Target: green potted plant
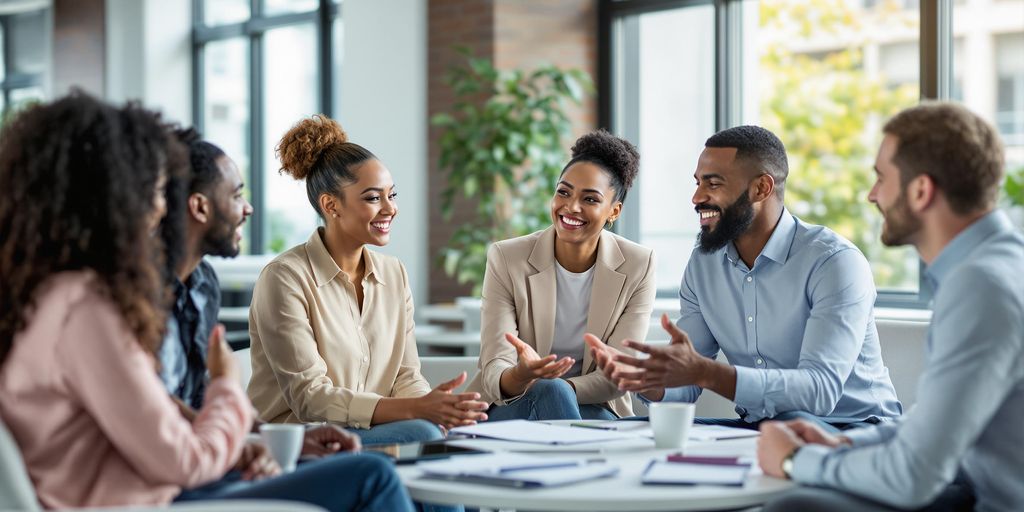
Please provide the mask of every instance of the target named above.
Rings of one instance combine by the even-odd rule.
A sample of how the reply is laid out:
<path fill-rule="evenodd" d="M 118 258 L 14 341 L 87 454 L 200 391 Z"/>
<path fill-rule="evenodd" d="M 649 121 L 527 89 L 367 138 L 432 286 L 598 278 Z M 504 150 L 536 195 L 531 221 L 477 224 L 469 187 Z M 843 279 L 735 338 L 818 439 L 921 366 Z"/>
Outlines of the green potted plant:
<path fill-rule="evenodd" d="M 476 200 L 476 215 L 459 226 L 438 259 L 446 273 L 461 283 L 472 283 L 474 296 L 479 296 L 486 265 L 486 252 L 490 242 L 526 234 L 540 229 L 549 223 L 548 202 L 568 153 L 566 143 L 572 127 L 565 111 L 570 102 L 578 104 L 593 89 L 590 77 L 583 71 L 546 65 L 531 71 L 496 69 L 489 59 L 473 57 L 467 50 L 460 50 L 466 62 L 451 69 L 445 79 L 457 98 L 451 110 L 434 116 L 430 122 L 441 129 L 439 166 L 448 176 L 441 198 L 441 210 L 446 219 L 450 219 L 455 198 L 459 195 Z"/>

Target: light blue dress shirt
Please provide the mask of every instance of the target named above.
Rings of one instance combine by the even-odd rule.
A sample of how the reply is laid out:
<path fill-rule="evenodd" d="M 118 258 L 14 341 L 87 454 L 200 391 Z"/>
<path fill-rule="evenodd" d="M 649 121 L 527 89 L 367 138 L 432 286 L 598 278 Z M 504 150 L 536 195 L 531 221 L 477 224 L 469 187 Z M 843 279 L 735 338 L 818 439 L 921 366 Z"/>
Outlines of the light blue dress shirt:
<path fill-rule="evenodd" d="M 695 248 L 687 265 L 680 289 L 681 315 L 676 325 L 689 334 L 697 351 L 713 359 L 721 349 L 737 371 L 735 409 L 743 420 L 753 422 L 791 411 L 803 411 L 835 423 L 882 420 L 900 415 L 902 411 L 881 356 L 873 310 L 876 294 L 872 274 L 865 257 L 853 244 L 824 227 L 806 224 L 784 210 L 774 231 L 751 269 L 742 261 L 732 243 L 708 255 Z M 695 401 L 702 390 L 689 386 L 667 390 L 664 400 Z"/>
<path fill-rule="evenodd" d="M 925 272 L 934 289 L 932 324 L 929 328 L 925 369 L 918 382 L 918 403 L 897 422 L 845 432 L 855 447 L 833 450 L 820 446 L 805 446 L 794 459 L 793 479 L 804 483 L 835 488 L 904 508 L 918 508 L 931 502 L 954 478 L 958 469 L 963 469 L 978 498 L 976 511 L 1024 510 L 1024 276 L 1024 238 L 1003 212 L 995 211 L 982 218 L 951 240 Z"/>

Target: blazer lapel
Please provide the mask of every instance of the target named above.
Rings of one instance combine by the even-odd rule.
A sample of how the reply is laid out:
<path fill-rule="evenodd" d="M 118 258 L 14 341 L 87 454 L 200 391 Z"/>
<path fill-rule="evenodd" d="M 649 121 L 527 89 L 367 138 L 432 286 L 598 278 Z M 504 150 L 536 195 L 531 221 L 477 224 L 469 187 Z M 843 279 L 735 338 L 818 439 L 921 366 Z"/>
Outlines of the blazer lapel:
<path fill-rule="evenodd" d="M 554 227 L 549 227 L 539 238 L 530 256 L 528 261 L 538 272 L 528 277 L 530 298 L 534 325 L 534 348 L 541 357 L 549 355 L 552 350 L 557 296 L 554 260 Z"/>
<path fill-rule="evenodd" d="M 622 291 L 627 276 L 617 271 L 625 260 L 614 237 L 606 231 L 603 230 L 598 248 L 598 255 L 595 265 L 595 272 L 589 306 L 586 332 L 596 336 L 606 343 L 614 310 Z M 584 349 L 583 369 L 585 374 L 592 365 L 592 356 L 589 349 Z"/>

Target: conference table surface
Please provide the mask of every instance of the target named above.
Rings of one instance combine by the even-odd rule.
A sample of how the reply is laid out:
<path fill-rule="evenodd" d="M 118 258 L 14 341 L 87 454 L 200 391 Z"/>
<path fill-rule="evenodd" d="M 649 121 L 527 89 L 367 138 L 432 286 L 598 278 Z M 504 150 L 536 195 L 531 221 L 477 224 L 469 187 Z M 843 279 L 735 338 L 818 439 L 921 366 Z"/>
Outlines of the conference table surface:
<path fill-rule="evenodd" d="M 791 482 L 763 475 L 756 463 L 756 438 L 750 438 L 695 442 L 691 441 L 686 445 L 685 455 L 738 456 L 753 463 L 743 487 L 667 485 L 643 485 L 640 477 L 652 459 L 661 459 L 680 450 L 656 449 L 652 439 L 644 439 L 609 442 L 593 445 L 545 446 L 484 439 L 459 439 L 451 443 L 491 451 L 525 451 L 551 457 L 577 456 L 587 458 L 600 458 L 621 468 L 615 476 L 558 487 L 523 489 L 421 478 L 421 470 L 415 465 L 399 465 L 398 472 L 415 502 L 525 511 L 641 511 L 728 510 L 760 505 L 792 488 Z"/>

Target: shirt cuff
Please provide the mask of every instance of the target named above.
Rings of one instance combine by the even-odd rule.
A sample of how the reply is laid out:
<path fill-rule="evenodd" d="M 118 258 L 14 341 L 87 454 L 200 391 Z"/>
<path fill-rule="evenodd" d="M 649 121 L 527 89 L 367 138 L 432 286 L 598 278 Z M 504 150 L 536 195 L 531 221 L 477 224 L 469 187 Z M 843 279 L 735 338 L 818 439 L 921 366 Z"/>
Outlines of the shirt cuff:
<path fill-rule="evenodd" d="M 865 427 L 852 429 L 842 432 L 842 435 L 848 438 L 854 447 L 877 444 L 881 443 L 883 441 L 881 433 L 877 427 L 872 426 L 870 427 Z"/>
<path fill-rule="evenodd" d="M 748 413 L 744 420 L 749 421 L 755 421 L 764 418 L 764 398 L 766 386 L 765 373 L 760 370 L 736 365 L 736 388 L 734 401 L 737 406 L 745 409 Z"/>
<path fill-rule="evenodd" d="M 793 458 L 793 470 L 790 477 L 795 481 L 800 483 L 812 485 L 820 485 L 823 481 L 822 477 L 825 458 L 834 450 L 822 445 L 812 445 L 808 444 L 799 449 L 799 450 Z"/>
<path fill-rule="evenodd" d="M 350 400 L 348 408 L 348 426 L 356 428 L 368 429 L 371 427 L 373 414 L 381 396 L 371 393 L 355 393 Z"/>

